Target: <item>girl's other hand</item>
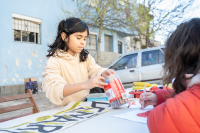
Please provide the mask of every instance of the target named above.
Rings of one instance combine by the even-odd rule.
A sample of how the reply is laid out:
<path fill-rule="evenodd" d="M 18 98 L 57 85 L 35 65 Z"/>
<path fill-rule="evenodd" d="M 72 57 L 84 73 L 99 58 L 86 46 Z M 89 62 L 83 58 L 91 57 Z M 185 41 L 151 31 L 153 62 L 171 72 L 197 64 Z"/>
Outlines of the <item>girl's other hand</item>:
<path fill-rule="evenodd" d="M 108 69 L 104 71 L 101 75 L 105 78 L 108 76 L 113 75 L 111 74 L 115 74 L 115 73 L 112 69 Z"/>
<path fill-rule="evenodd" d="M 105 85 L 107 85 L 107 83 L 105 83 L 105 78 L 101 76 L 95 76 L 91 78 L 87 81 L 86 82 L 86 87 L 85 88 L 86 90 L 91 89 L 95 87 L 104 88 Z"/>
<path fill-rule="evenodd" d="M 157 95 L 154 93 L 147 93 L 149 92 L 145 93 L 145 97 L 143 92 L 142 94 L 141 94 L 139 99 L 139 103 L 140 103 L 142 107 L 140 109 L 143 107 L 143 100 L 144 102 L 144 107 L 148 106 L 149 105 L 156 105 L 157 103 Z"/>

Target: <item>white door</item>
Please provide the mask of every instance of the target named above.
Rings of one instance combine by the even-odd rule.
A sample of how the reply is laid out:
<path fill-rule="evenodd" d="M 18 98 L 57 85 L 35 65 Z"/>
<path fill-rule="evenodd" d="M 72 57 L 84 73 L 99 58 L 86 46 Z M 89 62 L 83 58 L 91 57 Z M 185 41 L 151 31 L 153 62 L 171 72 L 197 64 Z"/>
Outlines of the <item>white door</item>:
<path fill-rule="evenodd" d="M 138 59 L 138 55 L 137 53 L 135 54 L 128 55 L 123 57 L 118 61 L 111 67 L 110 68 L 115 70 L 115 71 L 120 78 L 121 81 L 124 87 L 125 88 L 129 88 L 133 86 L 133 82 L 138 81 L 139 79 L 139 70 L 137 66 Z"/>
<path fill-rule="evenodd" d="M 140 53 L 142 54 L 141 67 L 139 69 L 140 72 L 139 77 L 141 82 L 147 82 L 151 83 L 162 84 L 163 69 L 162 65 L 164 64 L 164 57 L 163 52 L 159 49 L 157 50 L 147 51 Z"/>

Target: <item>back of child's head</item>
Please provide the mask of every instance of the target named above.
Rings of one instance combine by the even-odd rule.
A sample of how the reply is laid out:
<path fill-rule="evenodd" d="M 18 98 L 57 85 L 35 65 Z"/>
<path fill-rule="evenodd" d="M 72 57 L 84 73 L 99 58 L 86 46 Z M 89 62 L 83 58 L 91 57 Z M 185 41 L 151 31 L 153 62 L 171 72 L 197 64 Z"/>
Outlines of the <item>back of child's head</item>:
<path fill-rule="evenodd" d="M 177 94 L 187 89 L 186 85 L 185 87 L 185 83 L 186 77 L 185 79 L 185 74 L 192 74 L 196 75 L 200 69 L 200 18 L 194 18 L 184 23 L 180 24 L 175 31 L 171 34 L 166 43 L 164 52 L 165 54 L 165 58 L 164 73 L 165 71 L 164 81 L 166 84 L 171 83 L 173 78 L 175 78 L 174 82 L 173 83 L 173 88 L 175 89 L 175 93 Z"/>
<path fill-rule="evenodd" d="M 66 38 L 67 38 L 72 34 L 78 32 L 83 32 L 87 30 L 87 35 L 89 35 L 89 29 L 87 25 L 81 20 L 78 18 L 70 17 L 72 18 L 68 18 L 65 20 L 63 20 L 59 23 L 57 31 L 57 35 L 55 40 L 53 44 L 48 46 L 50 47 L 49 48 L 47 57 L 54 56 L 54 54 L 58 49 L 63 50 L 67 52 L 68 51 L 68 47 L 65 41 L 61 38 L 61 34 L 64 32 L 66 34 Z M 87 57 L 88 53 L 85 49 L 83 49 L 80 54 L 80 61 L 85 61 Z"/>

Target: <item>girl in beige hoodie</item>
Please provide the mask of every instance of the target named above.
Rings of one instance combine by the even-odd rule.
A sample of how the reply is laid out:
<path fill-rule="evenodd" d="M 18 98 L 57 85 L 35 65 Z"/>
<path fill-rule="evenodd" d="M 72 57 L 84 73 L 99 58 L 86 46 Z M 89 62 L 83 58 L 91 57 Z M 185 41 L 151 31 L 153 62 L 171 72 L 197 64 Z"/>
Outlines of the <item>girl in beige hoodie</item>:
<path fill-rule="evenodd" d="M 86 44 L 86 39 L 89 34 L 89 30 L 87 26 L 84 22 L 77 18 L 70 18 L 61 21 L 58 26 L 57 36 L 55 42 L 49 46 L 48 55 L 47 54 L 48 59 L 45 67 L 42 74 L 43 78 L 42 85 L 43 90 L 46 94 L 46 97 L 49 98 L 52 103 L 58 106 L 64 106 L 73 101 L 84 101 L 86 97 L 89 93 L 89 90 L 95 87 L 103 88 L 105 84 L 105 78 L 115 72 L 109 69 L 103 68 L 96 64 L 94 59 L 84 48 Z"/>

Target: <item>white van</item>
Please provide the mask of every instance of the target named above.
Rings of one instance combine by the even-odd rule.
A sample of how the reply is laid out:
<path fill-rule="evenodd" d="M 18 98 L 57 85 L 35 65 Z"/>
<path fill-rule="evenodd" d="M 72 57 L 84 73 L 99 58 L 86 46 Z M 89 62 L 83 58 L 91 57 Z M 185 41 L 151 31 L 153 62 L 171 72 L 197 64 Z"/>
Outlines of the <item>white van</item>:
<path fill-rule="evenodd" d="M 164 51 L 163 53 L 164 46 L 159 46 L 161 47 L 157 47 L 139 50 L 128 53 L 122 55 L 109 66 L 110 69 L 114 69 L 120 78 L 124 87 L 125 88 L 129 88 L 133 86 L 133 82 L 144 82 L 153 83 L 161 85 L 163 84 L 162 81 L 164 60 Z"/>

